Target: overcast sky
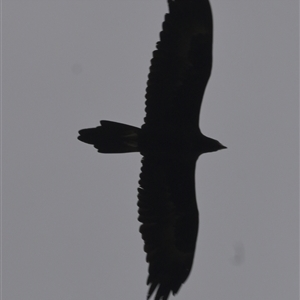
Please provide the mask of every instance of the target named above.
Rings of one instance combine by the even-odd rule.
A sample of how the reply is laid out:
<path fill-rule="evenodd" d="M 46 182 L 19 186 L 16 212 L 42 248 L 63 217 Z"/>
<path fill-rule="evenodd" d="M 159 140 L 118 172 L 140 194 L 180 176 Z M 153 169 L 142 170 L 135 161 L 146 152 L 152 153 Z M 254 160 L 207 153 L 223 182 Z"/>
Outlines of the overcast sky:
<path fill-rule="evenodd" d="M 167 7 L 166 0 L 2 0 L 3 49 L 3 95 L 3 300 L 105 300 L 109 299 L 136 300 L 146 299 L 147 266 L 137 219 L 137 191 L 141 156 L 137 154 L 109 155 L 100 154 L 92 147 L 77 141 L 77 131 L 82 128 L 97 126 L 101 118 L 141 126 L 144 118 L 144 97 L 149 64 Z M 176 296 L 176 300 L 298 300 L 299 260 L 299 195 L 298 191 L 299 141 L 298 5 L 298 0 L 211 0 L 214 22 L 214 58 L 212 74 L 205 94 L 201 112 L 201 132 L 228 146 L 227 150 L 201 156 L 197 163 L 196 190 L 200 214 L 200 228 L 194 264 L 190 277 Z"/>

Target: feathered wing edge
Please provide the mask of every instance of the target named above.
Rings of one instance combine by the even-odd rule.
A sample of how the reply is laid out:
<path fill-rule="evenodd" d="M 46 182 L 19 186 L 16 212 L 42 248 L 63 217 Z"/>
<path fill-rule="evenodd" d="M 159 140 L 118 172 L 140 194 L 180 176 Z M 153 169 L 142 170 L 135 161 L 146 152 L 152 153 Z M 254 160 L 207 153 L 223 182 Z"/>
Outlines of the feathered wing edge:
<path fill-rule="evenodd" d="M 147 156 L 143 158 L 140 179 L 139 183 L 140 185 L 138 197 L 139 216 L 138 220 L 142 223 L 140 230 L 143 239 L 145 243 L 144 250 L 147 253 L 146 260 L 149 264 L 149 275 L 147 281 L 149 288 L 147 300 L 149 299 L 156 289 L 155 300 L 166 300 L 171 292 L 175 295 L 190 273 L 193 261 L 197 237 L 198 227 L 198 211 L 195 196 L 194 178 L 195 166 L 195 162 L 185 165 L 178 162 L 151 158 Z"/>
<path fill-rule="evenodd" d="M 204 92 L 211 72 L 212 64 L 212 15 L 210 5 L 208 0 L 175 0 L 169 1 L 169 13 L 166 14 L 160 34 L 160 39 L 156 46 L 157 50 L 153 51 L 153 56 L 148 77 L 146 92 L 146 112 L 145 123 L 143 126 L 156 128 L 172 126 L 179 124 L 198 126 L 200 109 Z"/>

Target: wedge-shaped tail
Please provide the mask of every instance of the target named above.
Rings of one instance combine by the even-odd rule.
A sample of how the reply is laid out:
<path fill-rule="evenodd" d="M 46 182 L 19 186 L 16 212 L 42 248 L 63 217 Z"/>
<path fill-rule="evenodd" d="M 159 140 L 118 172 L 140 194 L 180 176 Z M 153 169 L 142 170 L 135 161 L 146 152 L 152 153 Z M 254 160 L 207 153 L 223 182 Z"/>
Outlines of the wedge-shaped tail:
<path fill-rule="evenodd" d="M 136 127 L 111 121 L 104 121 L 100 121 L 101 126 L 93 128 L 83 129 L 79 131 L 79 135 L 78 139 L 83 142 L 93 145 L 99 152 L 104 153 L 120 153 L 135 152 L 139 152 L 138 142 L 138 138 L 140 129 Z"/>

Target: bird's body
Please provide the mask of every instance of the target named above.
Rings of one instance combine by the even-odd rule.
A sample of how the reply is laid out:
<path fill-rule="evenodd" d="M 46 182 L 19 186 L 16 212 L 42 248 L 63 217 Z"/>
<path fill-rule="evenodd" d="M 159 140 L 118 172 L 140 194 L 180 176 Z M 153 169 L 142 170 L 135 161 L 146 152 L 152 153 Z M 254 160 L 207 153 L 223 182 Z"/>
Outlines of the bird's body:
<path fill-rule="evenodd" d="M 146 259 L 149 264 L 149 276 L 147 282 L 150 286 L 148 294 L 148 300 L 156 289 L 155 300 L 167 300 L 170 293 L 176 294 L 183 283 L 187 278 L 191 270 L 195 251 L 199 223 L 195 189 L 195 173 L 196 161 L 201 154 L 226 148 L 217 141 L 203 135 L 199 128 L 199 117 L 202 100 L 206 85 L 210 76 L 212 64 L 212 15 L 208 0 L 168 0 L 169 12 L 165 17 L 157 48 L 153 53 L 146 93 L 146 113 L 145 122 L 141 129 L 127 125 L 108 121 L 101 121 L 101 126 L 94 128 L 80 130 L 79 140 L 94 145 L 101 153 L 113 153 L 140 152 L 143 157 L 138 192 L 139 221 L 141 222 L 140 231 L 145 244 L 144 249 L 147 255 Z"/>

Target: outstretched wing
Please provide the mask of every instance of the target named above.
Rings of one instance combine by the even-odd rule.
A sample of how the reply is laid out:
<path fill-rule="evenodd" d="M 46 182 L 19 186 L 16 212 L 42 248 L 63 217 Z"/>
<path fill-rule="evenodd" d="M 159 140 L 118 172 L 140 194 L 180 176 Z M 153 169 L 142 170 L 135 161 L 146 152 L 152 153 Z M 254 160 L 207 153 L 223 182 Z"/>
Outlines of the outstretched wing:
<path fill-rule="evenodd" d="M 196 162 L 192 160 L 186 161 L 164 158 L 158 158 L 147 155 L 142 160 L 142 165 L 139 184 L 138 204 L 139 210 L 140 231 L 145 242 L 144 249 L 147 254 L 146 260 L 149 264 L 149 276 L 147 282 L 150 286 L 148 294 L 148 300 L 156 288 L 158 288 L 156 293 L 155 300 L 166 300 L 171 292 L 175 295 L 182 284 L 187 278 L 191 270 L 195 250 L 198 228 L 198 212 L 195 194 L 195 185 L 194 180 L 195 166 Z"/>
<path fill-rule="evenodd" d="M 177 124 L 186 128 L 198 126 L 200 109 L 203 96 L 207 82 L 210 76 L 212 65 L 212 15 L 210 5 L 208 0 L 169 0 L 169 13 L 165 15 L 165 19 L 162 25 L 163 29 L 160 34 L 160 40 L 157 44 L 157 50 L 154 51 L 147 83 L 146 96 L 146 114 L 144 127 L 152 130 L 164 128 L 173 127 Z"/>

